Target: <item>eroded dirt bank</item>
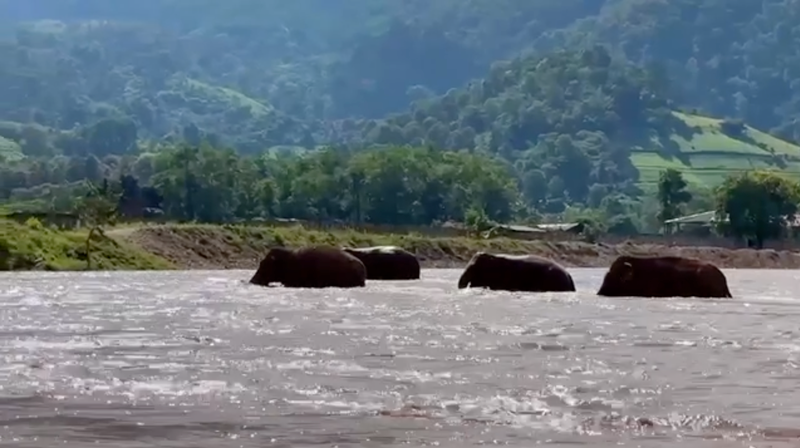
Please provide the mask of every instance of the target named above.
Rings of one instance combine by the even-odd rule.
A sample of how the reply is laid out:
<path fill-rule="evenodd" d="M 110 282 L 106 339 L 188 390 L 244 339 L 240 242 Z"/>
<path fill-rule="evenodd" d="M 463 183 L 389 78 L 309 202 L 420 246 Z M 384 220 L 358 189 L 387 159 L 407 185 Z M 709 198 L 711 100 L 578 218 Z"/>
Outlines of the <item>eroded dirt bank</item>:
<path fill-rule="evenodd" d="M 785 251 L 741 249 L 734 250 L 715 247 L 677 247 L 624 244 L 612 245 L 575 242 L 548 242 L 502 239 L 481 240 L 464 238 L 426 238 L 421 236 L 368 234 L 346 231 L 326 232 L 304 229 L 300 227 L 283 228 L 191 225 L 166 225 L 129 229 L 121 229 L 112 233 L 116 238 L 123 239 L 140 247 L 146 251 L 170 261 L 177 269 L 254 269 L 268 248 L 275 245 L 295 247 L 311 244 L 326 244 L 351 246 L 398 245 L 416 254 L 426 268 L 462 267 L 477 250 L 517 254 L 530 253 L 549 257 L 571 267 L 608 267 L 617 256 L 624 254 L 677 255 L 693 257 L 713 262 L 722 268 L 746 268 L 791 269 L 800 268 L 800 254 Z"/>

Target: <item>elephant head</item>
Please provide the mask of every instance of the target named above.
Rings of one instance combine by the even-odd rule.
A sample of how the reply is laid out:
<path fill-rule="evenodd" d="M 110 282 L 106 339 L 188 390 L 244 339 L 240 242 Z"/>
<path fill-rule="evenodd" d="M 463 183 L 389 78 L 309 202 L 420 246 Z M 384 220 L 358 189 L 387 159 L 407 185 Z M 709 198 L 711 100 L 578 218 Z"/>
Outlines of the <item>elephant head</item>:
<path fill-rule="evenodd" d="M 261 261 L 258 269 L 251 279 L 250 283 L 263 286 L 269 286 L 270 283 L 275 282 L 282 283 L 286 277 L 286 274 L 290 268 L 289 266 L 295 253 L 290 250 L 285 248 L 272 248 Z"/>
<path fill-rule="evenodd" d="M 459 289 L 467 288 L 473 280 L 475 273 L 480 271 L 483 265 L 487 263 L 490 257 L 489 255 L 483 252 L 479 252 L 473 256 L 473 257 L 459 279 L 458 284 Z"/>
<path fill-rule="evenodd" d="M 609 269 L 604 278 L 600 289 L 597 295 L 619 294 L 627 288 L 631 280 L 634 273 L 634 268 L 631 262 L 620 256 L 612 265 Z"/>

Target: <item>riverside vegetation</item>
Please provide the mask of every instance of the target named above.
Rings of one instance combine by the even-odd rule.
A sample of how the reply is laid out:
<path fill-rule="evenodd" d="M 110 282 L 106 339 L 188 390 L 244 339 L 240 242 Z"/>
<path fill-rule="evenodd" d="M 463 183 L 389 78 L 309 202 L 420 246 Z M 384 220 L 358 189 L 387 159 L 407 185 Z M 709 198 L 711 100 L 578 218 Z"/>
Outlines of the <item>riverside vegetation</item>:
<path fill-rule="evenodd" d="M 32 0 L 25 2 L 0 1 L 0 22 L 9 30 L 0 47 L 0 205 L 8 210 L 71 211 L 86 197 L 91 185 L 107 178 L 121 190 L 120 213 L 128 216 L 143 208 L 173 221 L 221 224 L 271 217 L 381 224 L 437 225 L 447 221 L 465 221 L 478 229 L 492 222 L 586 221 L 598 232 L 628 234 L 661 232 L 664 221 L 680 214 L 713 209 L 731 222 L 727 231 L 759 243 L 782 236 L 782 222 L 796 211 L 795 179 L 800 176 L 799 101 L 796 10 L 790 2 L 732 4 L 721 0 L 606 0 L 587 5 L 582 0 L 486 1 L 312 0 L 290 4 L 274 0 L 116 2 Z M 88 256 L 87 250 L 55 249 L 26 258 L 20 266 L 68 267 Z M 127 240 L 116 237 L 106 243 L 128 248 L 140 261 L 114 261 L 100 250 L 96 267 L 143 266 L 171 262 L 146 257 Z M 768 218 L 751 218 L 761 200 L 777 197 L 778 204 Z M 0 255 L 30 251 L 21 241 L 0 242 Z M 507 244 L 509 252 L 526 243 L 497 240 L 442 244 Z M 18 232 L 2 221 L 12 240 Z M 178 234 L 188 227 L 171 226 Z"/>

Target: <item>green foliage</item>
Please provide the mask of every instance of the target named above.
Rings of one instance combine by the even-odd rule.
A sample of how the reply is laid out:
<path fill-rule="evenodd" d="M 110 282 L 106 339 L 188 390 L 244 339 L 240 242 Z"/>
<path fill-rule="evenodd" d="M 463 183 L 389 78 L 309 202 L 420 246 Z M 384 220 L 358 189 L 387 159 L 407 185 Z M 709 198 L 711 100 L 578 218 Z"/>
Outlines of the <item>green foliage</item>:
<path fill-rule="evenodd" d="M 0 161 L 6 160 L 9 161 L 17 160 L 23 157 L 22 150 L 21 146 L 13 140 L 4 137 L 0 135 Z"/>
<path fill-rule="evenodd" d="M 728 175 L 752 169 L 777 169 L 800 178 L 800 147 L 753 129 L 749 123 L 791 140 L 800 140 L 800 98 L 795 5 L 790 2 L 732 2 L 721 0 L 537 0 L 438 0 L 434 2 L 385 0 L 310 0 L 288 4 L 280 0 L 163 0 L 147 2 L 28 0 L 25 8 L 5 6 L 0 22 L 9 32 L 0 44 L 0 153 L 0 201 L 31 205 L 48 197 L 45 208 L 63 210 L 84 193 L 85 182 L 130 175 L 143 185 L 157 187 L 167 198 L 163 205 L 169 217 L 214 222 L 270 216 L 367 221 L 430 222 L 464 217 L 465 208 L 475 205 L 493 219 L 506 220 L 526 207 L 548 215 L 562 215 L 571 208 L 599 210 L 609 228 L 627 232 L 649 220 L 639 215 L 650 195 L 655 196 L 661 170 L 679 170 L 693 190 L 715 187 Z M 488 155 L 504 174 L 459 191 L 467 176 L 445 168 L 449 161 L 430 159 L 437 169 L 396 181 L 389 174 L 428 163 L 423 157 L 387 158 L 360 155 L 363 148 L 378 145 L 391 148 L 405 145 Z M 286 158 L 284 152 L 312 150 L 329 145 L 345 146 L 341 161 L 317 166 L 299 156 Z M 420 192 L 428 179 L 446 179 L 440 193 Z M 394 193 L 382 202 L 376 191 L 391 192 L 390 184 L 408 186 L 414 193 Z M 324 181 L 305 175 L 297 182 L 281 172 L 319 174 Z M 492 195 L 509 196 L 518 188 L 522 198 L 495 200 Z M 239 152 L 202 149 L 204 140 L 210 148 L 235 147 Z M 320 191 L 329 189 L 342 192 L 322 199 Z M 392 200 L 400 201 L 400 211 L 389 211 Z M 184 142 L 196 151 L 176 149 Z M 436 205 L 418 200 L 437 197 Z M 702 115 L 731 117 L 721 121 Z"/>
<path fill-rule="evenodd" d="M 77 211 L 83 225 L 89 228 L 85 243 L 85 249 L 87 268 L 91 270 L 92 254 L 92 249 L 91 245 L 93 238 L 98 234 L 103 236 L 103 227 L 115 224 L 120 193 L 113 191 L 108 182 L 104 180 L 101 186 L 90 185 L 90 192 L 78 202 Z"/>
<path fill-rule="evenodd" d="M 745 123 L 741 120 L 737 119 L 735 120 L 726 120 L 722 121 L 720 127 L 722 132 L 731 137 L 736 138 L 742 137 L 746 131 Z"/>
<path fill-rule="evenodd" d="M 453 149 L 466 148 L 499 155 L 514 162 L 525 184 L 523 188 L 531 205 L 544 205 L 547 210 L 556 212 L 569 202 L 584 202 L 592 185 L 597 184 L 623 190 L 637 178 L 636 169 L 629 163 L 629 146 L 642 139 L 647 140 L 650 133 L 669 133 L 671 115 L 663 110 L 666 104 L 646 72 L 615 59 L 602 46 L 581 51 L 562 51 L 540 56 L 520 58 L 494 65 L 484 81 L 470 83 L 466 88 L 449 90 L 445 95 L 416 102 L 409 113 L 394 116 L 366 128 L 365 140 L 377 144 L 413 143 Z M 658 118 L 662 121 L 656 126 L 649 124 Z"/>
<path fill-rule="evenodd" d="M 25 222 L 25 225 L 30 228 L 36 230 L 43 230 L 44 226 L 41 222 L 41 221 L 34 217 L 30 217 L 32 218 L 28 218 Z"/>
<path fill-rule="evenodd" d="M 762 247 L 765 239 L 778 238 L 784 234 L 788 224 L 793 223 L 797 212 L 800 199 L 800 184 L 775 173 L 766 171 L 754 171 L 731 177 L 717 189 L 717 215 L 721 223 L 727 222 L 726 229 L 737 236 L 754 240 L 757 246 Z"/>
<path fill-rule="evenodd" d="M 670 168 L 680 171 L 688 183 L 695 189 L 709 189 L 721 184 L 728 175 L 736 174 L 753 169 L 778 169 L 800 180 L 800 147 L 748 126 L 735 139 L 722 130 L 724 120 L 673 111 L 673 115 L 692 131 L 691 135 L 678 133 L 654 146 L 636 148 L 631 156 L 631 161 L 639 171 L 640 177 L 639 183 L 647 194 L 655 194 L 659 176 L 661 171 Z M 786 160 L 784 165 L 778 159 Z"/>
<path fill-rule="evenodd" d="M 605 231 L 603 224 L 596 219 L 591 217 L 585 217 L 575 221 L 585 226 L 582 232 L 582 236 L 584 240 L 591 243 L 595 243 L 598 237 L 601 233 Z"/>
<path fill-rule="evenodd" d="M 17 32 L 15 43 L 25 51 L 47 50 L 55 53 L 69 73 L 84 72 L 85 84 L 75 84 L 91 99 L 112 110 L 160 108 L 160 100 L 184 93 L 181 89 L 162 88 L 172 74 L 190 74 L 192 79 L 215 88 L 226 88 L 294 115 L 322 115 L 363 116 L 386 108 L 381 103 L 389 103 L 398 111 L 407 104 L 406 91 L 417 86 L 444 91 L 479 75 L 494 60 L 515 54 L 544 32 L 598 11 L 602 3 L 587 7 L 584 0 L 545 0 L 527 3 L 514 0 L 439 0 L 432 2 L 384 0 L 306 0 L 291 5 L 281 0 L 234 0 L 223 3 L 212 0 L 164 0 L 108 6 L 94 0 L 72 1 L 34 0 L 17 20 L 60 19 L 70 24 L 52 20 L 29 24 Z M 207 113 L 203 95 L 186 95 L 190 111 L 202 120 Z M 86 99 L 77 95 L 67 106 L 83 113 L 96 114 Z M 88 70 L 101 67 L 110 69 L 111 79 L 95 79 Z M 127 99 L 114 99 L 109 93 L 116 87 L 123 87 Z M 38 72 L 54 71 L 55 66 L 33 63 Z M 9 7 L 4 19 L 14 21 L 16 9 Z M 139 63 L 136 71 L 129 69 L 132 60 Z M 159 88 L 162 96 L 151 95 Z"/>
<path fill-rule="evenodd" d="M 485 212 L 481 209 L 470 207 L 465 213 L 463 221 L 466 226 L 475 234 L 488 230 L 492 226 L 491 220 L 487 217 Z"/>
<path fill-rule="evenodd" d="M 120 193 L 113 190 L 105 179 L 100 186 L 90 184 L 90 190 L 88 194 L 80 200 L 76 206 L 76 210 L 85 226 L 95 230 L 107 226 L 112 225 L 116 222 L 117 212 L 117 205 L 120 197 Z"/>
<path fill-rule="evenodd" d="M 672 169 L 667 169 L 662 172 L 659 179 L 657 199 L 659 200 L 660 210 L 658 216 L 659 221 L 663 226 L 665 221 L 679 217 L 682 211 L 682 205 L 689 203 L 693 197 L 686 189 L 688 185 L 679 171 Z"/>
<path fill-rule="evenodd" d="M 493 220 L 508 221 L 515 215 L 520 197 L 513 174 L 504 165 L 489 157 L 465 153 L 436 151 L 426 148 L 398 147 L 367 151 L 350 151 L 332 148 L 305 154 L 251 156 L 240 155 L 230 149 L 216 149 L 206 145 L 195 147 L 184 145 L 164 150 L 150 160 L 150 183 L 163 194 L 163 207 L 167 217 L 183 220 L 216 223 L 276 216 L 317 221 L 335 220 L 381 224 L 428 224 L 461 219 L 469 207 L 476 207 Z"/>
<path fill-rule="evenodd" d="M 83 270 L 86 266 L 85 243 L 88 232 L 84 230 L 76 231 L 60 231 L 37 224 L 22 224 L 0 218 L 0 270 L 38 269 L 51 270 Z M 157 257 L 128 244 L 118 242 L 98 235 L 93 240 L 93 269 L 114 270 L 169 269 L 171 264 Z"/>
<path fill-rule="evenodd" d="M 797 100 L 800 93 L 793 70 L 799 60 L 796 50 L 800 36 L 792 32 L 797 23 L 797 7 L 791 2 L 731 2 L 723 0 L 622 0 L 609 3 L 602 13 L 560 33 L 554 44 L 571 45 L 605 43 L 620 49 L 628 57 L 635 60 L 645 59 L 665 77 L 680 81 L 671 83 L 672 94 L 689 108 L 698 108 L 714 115 L 740 119 L 763 129 L 775 129 L 784 137 L 797 140 L 800 132 L 794 121 L 800 104 Z"/>
<path fill-rule="evenodd" d="M 521 212 L 521 198 L 514 170 L 495 158 L 466 152 L 438 151 L 427 148 L 399 147 L 356 151 L 332 148 L 306 153 L 269 153 L 258 156 L 241 154 L 231 149 L 181 144 L 138 156 L 107 157 L 101 162 L 92 156 L 54 159 L 49 162 L 33 161 L 5 167 L 8 177 L 0 178 L 0 186 L 13 204 L 35 203 L 34 210 L 46 209 L 68 211 L 75 207 L 88 227 L 101 227 L 112 224 L 116 208 L 123 207 L 126 215 L 139 216 L 143 207 L 161 208 L 167 219 L 219 223 L 275 217 L 323 221 L 335 220 L 381 224 L 422 225 L 451 220 L 461 221 L 467 209 L 474 207 L 496 222 L 508 222 Z M 142 190 L 154 188 L 159 198 L 142 198 Z M 45 183 L 32 188 L 24 188 L 35 175 Z M 91 185 L 98 178 L 104 179 L 100 189 Z"/>

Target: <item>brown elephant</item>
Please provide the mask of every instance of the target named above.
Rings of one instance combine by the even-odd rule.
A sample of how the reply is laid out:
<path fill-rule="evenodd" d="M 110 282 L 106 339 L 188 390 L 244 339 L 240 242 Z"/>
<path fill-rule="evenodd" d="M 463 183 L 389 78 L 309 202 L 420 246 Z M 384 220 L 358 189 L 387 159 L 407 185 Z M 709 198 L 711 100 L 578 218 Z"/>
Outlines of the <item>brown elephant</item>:
<path fill-rule="evenodd" d="M 366 267 L 359 259 L 338 248 L 326 246 L 312 246 L 294 250 L 283 248 L 271 248 L 260 264 L 258 269 L 251 279 L 250 283 L 263 286 L 269 286 L 272 282 L 282 283 L 285 287 L 308 288 L 315 288 L 338 287 L 342 288 L 361 287 L 365 286 L 366 278 Z"/>
<path fill-rule="evenodd" d="M 597 294 L 601 296 L 622 297 L 686 297 L 731 298 L 726 278 L 719 268 L 712 264 L 701 260 L 676 256 L 629 256 L 625 255 L 617 258 L 610 267 Z"/>
<path fill-rule="evenodd" d="M 532 255 L 519 255 L 491 254 L 483 252 L 478 252 L 472 258 L 462 274 L 458 282 L 459 289 L 469 286 L 474 287 L 483 287 L 494 290 L 537 292 L 571 292 L 576 290 L 573 279 L 564 267 L 549 259 Z"/>
<path fill-rule="evenodd" d="M 376 246 L 378 247 L 355 248 L 343 248 L 343 250 L 359 259 L 366 266 L 367 272 L 367 279 L 382 280 L 415 280 L 420 278 L 421 267 L 419 262 L 415 255 L 399 247 L 393 246 Z"/>

